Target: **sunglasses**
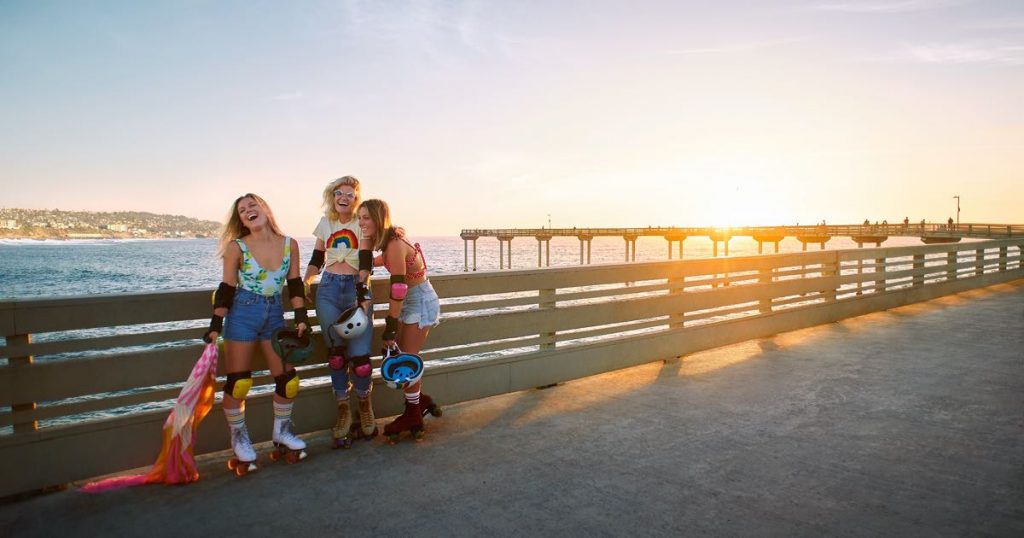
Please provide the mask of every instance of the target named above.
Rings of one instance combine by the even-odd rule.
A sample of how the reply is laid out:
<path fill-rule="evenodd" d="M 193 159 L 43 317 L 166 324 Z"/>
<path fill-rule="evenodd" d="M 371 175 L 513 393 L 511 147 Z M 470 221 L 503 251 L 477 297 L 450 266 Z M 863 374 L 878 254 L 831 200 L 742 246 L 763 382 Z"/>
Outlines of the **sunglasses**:
<path fill-rule="evenodd" d="M 338 196 L 345 197 L 350 199 L 354 199 L 357 195 L 353 192 L 347 192 L 340 190 L 335 190 L 333 193 L 335 197 L 340 197 Z"/>

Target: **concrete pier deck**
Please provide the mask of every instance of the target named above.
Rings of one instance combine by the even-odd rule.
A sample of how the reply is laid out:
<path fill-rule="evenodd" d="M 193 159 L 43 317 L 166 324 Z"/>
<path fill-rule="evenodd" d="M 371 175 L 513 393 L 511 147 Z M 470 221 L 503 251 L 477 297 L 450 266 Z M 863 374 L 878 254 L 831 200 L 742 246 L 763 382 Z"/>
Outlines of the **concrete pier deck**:
<path fill-rule="evenodd" d="M 844 535 L 855 536 L 1024 535 L 1024 280 L 848 320 L 585 379 L 546 389 L 520 392 L 447 407 L 442 419 L 429 419 L 430 433 L 424 443 L 359 443 L 350 451 L 330 450 L 326 431 L 309 436 L 311 458 L 293 467 L 266 462 L 257 474 L 237 479 L 223 467 L 223 456 L 202 458 L 202 480 L 188 486 L 144 486 L 93 496 L 73 489 L 0 504 L 0 536 L 272 536 L 332 535 L 517 536 Z M 207 420 L 222 420 L 216 409 Z"/>

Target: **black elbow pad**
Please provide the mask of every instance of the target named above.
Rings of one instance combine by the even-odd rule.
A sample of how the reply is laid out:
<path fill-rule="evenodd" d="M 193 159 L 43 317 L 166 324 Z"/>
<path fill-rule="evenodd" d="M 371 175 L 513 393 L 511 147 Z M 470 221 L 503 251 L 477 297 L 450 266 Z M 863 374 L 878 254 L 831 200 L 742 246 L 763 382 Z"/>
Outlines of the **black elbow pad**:
<path fill-rule="evenodd" d="M 221 307 L 230 309 L 232 305 L 236 290 L 236 287 L 223 282 L 221 282 L 214 295 L 214 308 L 219 308 Z"/>
<path fill-rule="evenodd" d="M 372 271 L 373 267 L 373 258 L 372 251 L 368 250 L 358 250 L 359 262 L 359 271 Z"/>
<path fill-rule="evenodd" d="M 315 267 L 319 270 L 323 268 L 325 261 L 325 251 L 321 250 L 316 250 L 314 249 L 309 262 L 308 265 Z"/>

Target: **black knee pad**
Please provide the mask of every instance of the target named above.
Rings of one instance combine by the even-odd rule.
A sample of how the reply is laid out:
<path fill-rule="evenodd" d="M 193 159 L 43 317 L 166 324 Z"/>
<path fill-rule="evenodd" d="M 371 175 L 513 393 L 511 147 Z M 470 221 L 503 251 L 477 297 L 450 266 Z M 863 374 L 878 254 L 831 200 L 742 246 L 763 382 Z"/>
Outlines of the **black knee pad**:
<path fill-rule="evenodd" d="M 226 381 L 223 388 L 225 395 L 229 395 L 238 400 L 244 400 L 252 385 L 252 378 L 251 371 L 244 371 L 240 372 L 228 373 L 226 377 Z"/>
<path fill-rule="evenodd" d="M 356 376 L 362 378 L 370 377 L 372 374 L 372 367 L 371 360 L 369 355 L 364 355 L 351 358 L 353 369 Z"/>
<path fill-rule="evenodd" d="M 290 370 L 279 376 L 275 376 L 274 378 L 276 386 L 275 393 L 285 398 L 291 399 L 295 397 L 299 390 L 299 379 L 296 370 Z"/>

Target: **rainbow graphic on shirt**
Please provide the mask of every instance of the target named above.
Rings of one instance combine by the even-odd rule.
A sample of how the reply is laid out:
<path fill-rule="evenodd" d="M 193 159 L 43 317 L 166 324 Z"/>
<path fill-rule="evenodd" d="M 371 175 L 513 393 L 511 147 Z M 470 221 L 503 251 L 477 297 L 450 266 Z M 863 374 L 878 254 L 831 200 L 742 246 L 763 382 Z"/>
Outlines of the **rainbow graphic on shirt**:
<path fill-rule="evenodd" d="M 352 230 L 346 228 L 333 233 L 328 239 L 325 246 L 329 249 L 334 248 L 346 248 L 351 250 L 358 249 L 358 238 Z"/>

